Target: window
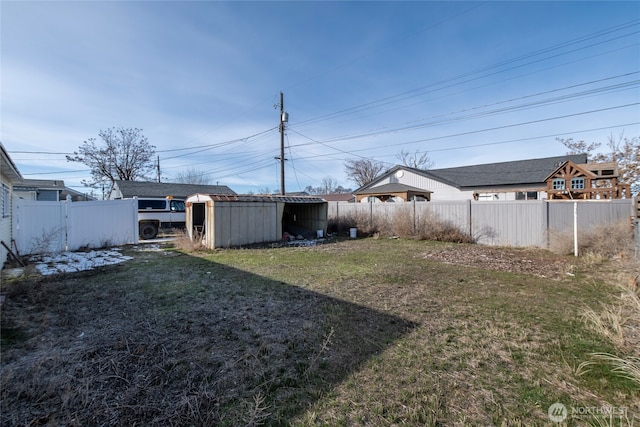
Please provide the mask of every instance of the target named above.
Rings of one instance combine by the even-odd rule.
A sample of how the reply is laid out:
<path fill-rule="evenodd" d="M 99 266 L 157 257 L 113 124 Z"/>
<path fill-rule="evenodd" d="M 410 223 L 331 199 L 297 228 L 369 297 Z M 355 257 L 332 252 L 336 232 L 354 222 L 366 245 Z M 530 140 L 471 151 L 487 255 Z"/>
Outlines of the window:
<path fill-rule="evenodd" d="M 183 212 L 186 210 L 185 207 L 185 202 L 180 200 L 171 200 L 170 205 L 170 210 L 174 212 Z"/>
<path fill-rule="evenodd" d="M 162 210 L 166 209 L 166 200 L 155 200 L 141 199 L 138 201 L 139 207 L 137 207 L 141 210 L 151 209 Z"/>
<path fill-rule="evenodd" d="M 9 187 L 5 184 L 3 182 L 2 187 L 2 198 L 1 202 L 2 206 L 2 216 L 3 218 L 11 216 L 10 215 L 10 194 Z"/>
<path fill-rule="evenodd" d="M 571 181 L 571 189 L 573 190 L 577 190 L 584 189 L 585 187 L 585 179 L 583 178 L 573 178 Z"/>
<path fill-rule="evenodd" d="M 536 200 L 538 197 L 538 193 L 534 191 L 532 192 L 516 192 L 515 197 L 516 195 L 516 200 Z"/>
<path fill-rule="evenodd" d="M 552 182 L 552 189 L 555 190 L 564 190 L 565 188 L 565 180 L 563 179 L 554 179 Z"/>

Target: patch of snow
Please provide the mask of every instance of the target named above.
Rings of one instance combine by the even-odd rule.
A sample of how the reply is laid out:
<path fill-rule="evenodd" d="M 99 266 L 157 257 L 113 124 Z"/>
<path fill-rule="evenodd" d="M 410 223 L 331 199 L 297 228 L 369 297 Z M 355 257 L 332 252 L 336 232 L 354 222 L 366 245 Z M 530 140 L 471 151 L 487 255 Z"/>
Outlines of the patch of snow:
<path fill-rule="evenodd" d="M 123 255 L 118 251 L 121 249 L 112 249 L 108 250 L 93 250 L 85 252 L 64 252 L 52 255 L 36 256 L 30 258 L 30 262 L 33 262 L 38 272 L 43 275 L 49 275 L 90 270 L 98 267 L 117 264 L 133 259 L 132 257 Z"/>

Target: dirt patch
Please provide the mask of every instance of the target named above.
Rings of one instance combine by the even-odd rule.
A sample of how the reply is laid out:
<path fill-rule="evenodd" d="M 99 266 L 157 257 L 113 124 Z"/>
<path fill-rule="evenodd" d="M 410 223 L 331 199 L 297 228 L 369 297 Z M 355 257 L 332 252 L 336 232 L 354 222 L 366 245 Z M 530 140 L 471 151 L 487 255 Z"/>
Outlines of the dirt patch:
<path fill-rule="evenodd" d="M 530 274 L 543 278 L 558 279 L 575 274 L 576 266 L 580 261 L 576 259 L 554 255 L 540 249 L 523 249 L 501 248 L 478 245 L 457 245 L 427 252 L 420 255 L 425 259 L 451 264 L 524 274 Z"/>

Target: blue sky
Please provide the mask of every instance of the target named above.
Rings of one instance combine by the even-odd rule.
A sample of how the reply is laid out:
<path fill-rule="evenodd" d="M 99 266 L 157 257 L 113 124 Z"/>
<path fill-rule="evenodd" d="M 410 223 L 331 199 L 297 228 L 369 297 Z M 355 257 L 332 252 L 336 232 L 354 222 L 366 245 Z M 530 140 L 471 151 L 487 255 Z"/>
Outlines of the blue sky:
<path fill-rule="evenodd" d="M 59 2 L 1 1 L 0 6 L 1 64 L 0 139 L 25 178 L 63 179 L 68 186 L 83 192 L 80 180 L 90 178 L 85 165 L 67 162 L 63 153 L 72 153 L 86 140 L 111 127 L 140 128 L 159 155 L 162 181 L 168 182 L 189 168 L 206 174 L 211 183 L 226 185 L 239 193 L 279 190 L 279 108 L 275 108 L 282 90 L 289 119 L 286 135 L 286 191 L 320 186 L 326 177 L 345 187 L 356 188 L 343 172 L 345 159 L 371 158 L 391 166 L 399 163 L 399 151 L 427 152 L 437 168 L 563 155 L 567 150 L 555 138 L 571 138 L 606 144 L 608 136 L 640 136 L 640 2 L 622 2 L 518 2 L 325 2 L 111 1 Z"/>

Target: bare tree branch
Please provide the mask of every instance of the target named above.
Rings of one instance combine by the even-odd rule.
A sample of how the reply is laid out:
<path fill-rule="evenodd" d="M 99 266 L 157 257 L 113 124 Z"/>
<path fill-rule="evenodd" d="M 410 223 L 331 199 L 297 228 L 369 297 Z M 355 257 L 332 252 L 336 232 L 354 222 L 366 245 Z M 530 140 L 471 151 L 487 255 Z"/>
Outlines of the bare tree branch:
<path fill-rule="evenodd" d="M 405 150 L 401 150 L 397 157 L 402 163 L 405 166 L 424 170 L 433 168 L 435 166 L 435 162 L 431 160 L 427 152 L 423 152 L 415 151 L 413 154 Z"/>
<path fill-rule="evenodd" d="M 369 159 L 347 159 L 344 164 L 347 177 L 361 187 L 374 180 L 384 169 L 384 164 L 381 162 Z"/>
<path fill-rule="evenodd" d="M 99 132 L 100 144 L 95 138 L 91 138 L 86 141 L 71 155 L 66 155 L 67 161 L 82 163 L 88 166 L 92 177 L 91 181 L 82 181 L 86 186 L 96 187 L 102 184 L 111 184 L 116 180 L 140 180 L 149 179 L 148 176 L 154 169 L 155 146 L 149 144 L 147 138 L 142 135 L 141 129 L 133 128 L 110 128 Z"/>

